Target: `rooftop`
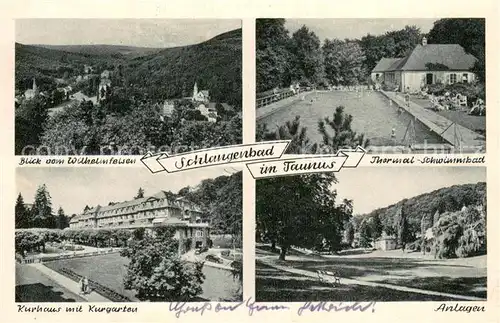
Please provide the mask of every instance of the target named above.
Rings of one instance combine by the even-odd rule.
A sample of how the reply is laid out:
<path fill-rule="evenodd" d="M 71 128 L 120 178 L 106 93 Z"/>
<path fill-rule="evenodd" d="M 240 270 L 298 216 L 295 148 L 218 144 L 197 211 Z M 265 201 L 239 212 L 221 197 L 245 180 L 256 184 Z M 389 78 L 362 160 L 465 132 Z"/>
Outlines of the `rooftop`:
<path fill-rule="evenodd" d="M 401 58 L 382 58 L 371 72 L 402 71 L 421 71 L 437 69 L 442 70 L 457 70 L 461 71 L 471 69 L 477 60 L 473 55 L 466 53 L 462 46 L 455 44 L 432 44 L 420 45 L 419 43 L 407 57 Z"/>

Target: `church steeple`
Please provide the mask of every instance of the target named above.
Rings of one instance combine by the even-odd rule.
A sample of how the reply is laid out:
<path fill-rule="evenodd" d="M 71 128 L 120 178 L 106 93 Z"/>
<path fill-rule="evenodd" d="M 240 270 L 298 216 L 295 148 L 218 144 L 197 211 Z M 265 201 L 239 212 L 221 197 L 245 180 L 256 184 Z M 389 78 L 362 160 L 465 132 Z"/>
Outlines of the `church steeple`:
<path fill-rule="evenodd" d="M 34 92 L 37 92 L 37 87 L 35 78 L 33 78 L 33 82 L 32 89 Z"/>
<path fill-rule="evenodd" d="M 197 82 L 195 82 L 193 90 L 193 99 L 195 98 L 198 93 L 198 91 Z"/>

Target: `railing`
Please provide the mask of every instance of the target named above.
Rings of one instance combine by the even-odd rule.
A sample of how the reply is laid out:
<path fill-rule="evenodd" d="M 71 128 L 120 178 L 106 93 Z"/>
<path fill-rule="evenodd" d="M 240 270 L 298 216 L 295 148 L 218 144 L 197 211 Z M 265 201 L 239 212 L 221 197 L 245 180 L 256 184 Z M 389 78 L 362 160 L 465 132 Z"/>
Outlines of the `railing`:
<path fill-rule="evenodd" d="M 71 254 L 64 254 L 51 257 L 34 257 L 26 258 L 16 257 L 16 259 L 19 263 L 24 264 L 42 263 L 48 261 L 52 261 L 68 259 L 94 256 L 120 252 L 120 249 L 115 249 L 111 249 L 80 253 L 74 252 Z"/>
<path fill-rule="evenodd" d="M 259 98 L 256 99 L 256 107 L 259 108 L 266 106 L 284 99 L 288 98 L 297 94 L 299 92 L 295 92 L 291 90 L 284 90 L 284 91 L 276 93 Z"/>

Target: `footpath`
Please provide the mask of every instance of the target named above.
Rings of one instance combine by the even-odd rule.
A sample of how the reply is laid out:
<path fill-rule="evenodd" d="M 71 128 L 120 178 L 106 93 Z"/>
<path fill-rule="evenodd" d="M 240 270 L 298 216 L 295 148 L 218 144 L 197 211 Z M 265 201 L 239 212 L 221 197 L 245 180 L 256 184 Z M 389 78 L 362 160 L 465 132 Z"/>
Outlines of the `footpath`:
<path fill-rule="evenodd" d="M 398 106 L 406 111 L 417 119 L 431 130 L 440 136 L 449 143 L 455 146 L 457 142 L 457 137 L 462 140 L 462 147 L 468 150 L 485 146 L 485 137 L 446 118 L 425 108 L 414 102 L 412 102 L 407 106 L 404 98 L 396 92 L 388 92 L 380 90 L 380 92 L 389 99 L 396 103 Z"/>
<path fill-rule="evenodd" d="M 480 301 L 484 301 L 485 299 L 477 297 L 445 293 L 414 288 L 388 284 L 353 279 L 345 278 L 341 277 L 340 284 L 349 285 L 353 285 L 351 284 L 373 287 L 385 288 L 404 292 L 415 293 L 436 296 L 451 298 L 457 300 Z M 277 264 L 273 262 L 266 260 L 262 258 L 256 258 L 256 260 L 266 265 L 282 271 L 318 279 L 318 275 L 317 272 L 294 268 Z M 326 280 L 334 284 L 333 276 L 332 278 L 321 276 Z"/>
<path fill-rule="evenodd" d="M 66 277 L 47 267 L 41 263 L 35 263 L 35 264 L 26 265 L 34 267 L 43 274 L 49 277 L 57 283 L 67 289 L 71 292 L 78 295 L 82 298 L 89 302 L 111 302 L 110 300 L 97 293 L 93 291 L 87 294 L 80 293 L 80 289 L 78 283 L 69 278 Z"/>

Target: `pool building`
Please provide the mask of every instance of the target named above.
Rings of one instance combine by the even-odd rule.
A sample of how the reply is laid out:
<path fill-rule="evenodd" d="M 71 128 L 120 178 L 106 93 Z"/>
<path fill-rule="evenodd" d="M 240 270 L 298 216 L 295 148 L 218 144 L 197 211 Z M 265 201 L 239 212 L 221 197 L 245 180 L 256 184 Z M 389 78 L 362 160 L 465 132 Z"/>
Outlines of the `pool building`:
<path fill-rule="evenodd" d="M 129 229 L 144 228 L 148 231 L 155 227 L 162 226 L 167 226 L 175 228 L 175 238 L 179 240 L 179 253 L 183 253 L 191 249 L 208 247 L 210 232 L 210 225 L 199 206 L 189 201 L 183 197 L 173 197 L 167 192 L 161 191 L 154 195 L 150 196 L 117 203 L 111 203 L 106 206 L 97 206 L 86 210 L 81 214 L 75 216 L 70 220 L 69 229 L 82 228 L 91 228 L 114 229 L 118 228 Z"/>
<path fill-rule="evenodd" d="M 470 70 L 474 65 L 477 60 L 473 55 L 466 53 L 462 46 L 455 44 L 428 44 L 426 38 L 424 37 L 421 44 L 417 45 L 408 56 L 401 58 L 382 58 L 371 72 L 371 78 L 373 82 L 386 85 L 391 90 L 405 92 L 418 92 L 426 86 L 439 83 L 444 84 L 451 84 L 459 82 L 469 83 L 475 81 L 476 75 Z"/>

